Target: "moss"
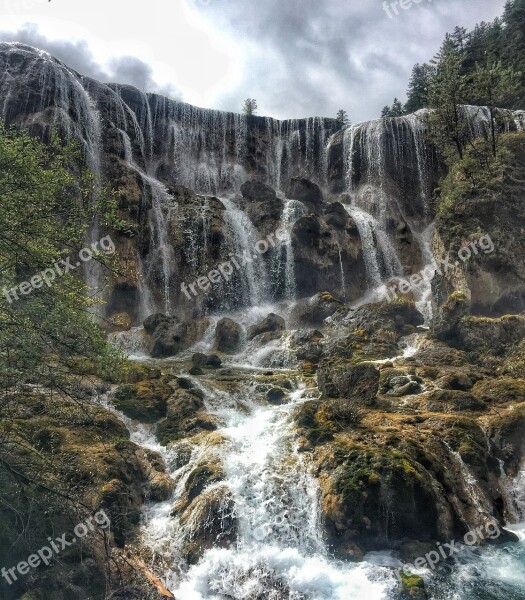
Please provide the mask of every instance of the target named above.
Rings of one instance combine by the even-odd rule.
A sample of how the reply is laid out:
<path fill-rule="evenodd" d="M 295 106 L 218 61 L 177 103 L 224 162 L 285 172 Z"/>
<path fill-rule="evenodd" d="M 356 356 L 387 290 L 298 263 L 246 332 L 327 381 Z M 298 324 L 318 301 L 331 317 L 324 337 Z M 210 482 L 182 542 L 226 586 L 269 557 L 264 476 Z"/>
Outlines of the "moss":
<path fill-rule="evenodd" d="M 486 465 L 487 451 L 487 444 L 485 434 L 482 428 L 473 420 L 461 417 L 454 420 L 450 428 L 444 433 L 444 439 L 452 449 L 458 452 L 466 463 L 475 466 L 483 467 Z"/>
<path fill-rule="evenodd" d="M 200 367 L 194 366 L 188 371 L 190 375 L 195 376 L 199 376 L 204 374 L 204 372 Z"/>
<path fill-rule="evenodd" d="M 525 379 L 516 379 L 508 377 L 494 379 L 485 379 L 476 383 L 472 389 L 472 393 L 477 399 L 490 405 L 510 403 L 520 403 L 525 402 Z"/>
<path fill-rule="evenodd" d="M 172 393 L 171 388 L 162 380 L 154 380 L 152 381 L 142 381 L 135 384 L 126 384 L 119 386 L 115 392 L 114 397 L 114 403 L 116 408 L 121 411 L 130 418 L 146 423 L 153 423 L 166 416 L 167 410 L 167 400 Z"/>
<path fill-rule="evenodd" d="M 333 424 L 323 411 L 320 412 L 321 404 L 318 400 L 313 400 L 302 403 L 298 406 L 294 413 L 294 421 L 301 430 L 302 435 L 307 439 L 310 444 L 315 445 L 321 444 L 333 440 L 335 429 Z"/>
<path fill-rule="evenodd" d="M 399 577 L 401 581 L 402 593 L 401 598 L 413 600 L 426 600 L 428 597 L 425 588 L 424 580 L 419 576 L 408 573 L 402 570 L 399 573 Z"/>

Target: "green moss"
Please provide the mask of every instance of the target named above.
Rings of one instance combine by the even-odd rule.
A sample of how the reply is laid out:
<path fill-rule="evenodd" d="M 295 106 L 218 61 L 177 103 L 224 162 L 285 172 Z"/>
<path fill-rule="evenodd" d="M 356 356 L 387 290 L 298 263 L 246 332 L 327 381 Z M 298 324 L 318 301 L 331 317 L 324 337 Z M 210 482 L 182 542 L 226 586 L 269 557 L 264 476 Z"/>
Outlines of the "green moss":
<path fill-rule="evenodd" d="M 154 380 L 152 381 L 144 381 L 134 384 L 126 384 L 119 386 L 115 392 L 114 397 L 114 403 L 116 408 L 121 411 L 130 418 L 146 423 L 153 423 L 166 416 L 167 408 L 167 400 L 172 392 L 171 388 L 161 380 Z"/>
<path fill-rule="evenodd" d="M 294 421 L 301 430 L 301 432 L 311 445 L 315 445 L 324 443 L 333 440 L 335 429 L 334 425 L 330 421 L 323 417 L 323 413 L 320 409 L 322 405 L 318 400 L 303 402 L 297 408 L 294 413 Z"/>
<path fill-rule="evenodd" d="M 428 597 L 425 588 L 424 580 L 419 576 L 408 573 L 405 571 L 399 571 L 399 577 L 401 581 L 402 589 L 402 598 L 420 600 L 426 600 Z"/>

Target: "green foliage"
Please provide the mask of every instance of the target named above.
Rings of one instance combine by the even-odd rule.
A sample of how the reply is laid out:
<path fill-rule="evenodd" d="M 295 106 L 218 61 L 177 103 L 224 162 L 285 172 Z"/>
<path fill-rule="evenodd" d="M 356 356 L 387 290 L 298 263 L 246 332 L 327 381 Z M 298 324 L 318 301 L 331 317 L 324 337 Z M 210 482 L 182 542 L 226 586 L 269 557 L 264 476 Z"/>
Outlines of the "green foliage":
<path fill-rule="evenodd" d="M 347 126 L 350 125 L 350 120 L 348 114 L 344 109 L 340 109 L 337 114 L 336 119 L 339 123 L 341 127 L 342 128 Z"/>
<path fill-rule="evenodd" d="M 408 99 L 404 108 L 407 113 L 411 113 L 428 106 L 428 93 L 430 81 L 436 72 L 432 65 L 425 63 L 421 65 L 419 63 L 414 66 L 408 88 L 407 93 Z"/>
<path fill-rule="evenodd" d="M 96 418 L 86 405 L 87 391 L 72 374 L 70 367 L 90 365 L 92 372 L 117 374 L 120 367 L 120 356 L 107 345 L 105 335 L 96 323 L 81 268 L 56 277 L 49 286 L 45 284 L 9 300 L 4 292 L 33 277 L 66 257 L 76 262 L 79 250 L 85 246 L 87 227 L 97 217 L 100 225 L 119 225 L 114 216 L 115 200 L 93 175 L 82 168 L 81 154 L 75 147 L 62 145 L 55 137 L 47 147 L 27 134 L 8 130 L 0 122 L 0 412 L 0 511 L 14 528 L 4 541 L 7 549 L 27 536 L 26 526 L 34 516 L 75 512 L 84 501 L 78 488 L 71 480 L 71 465 L 58 453 L 52 452 L 55 438 L 59 444 L 60 434 L 32 433 L 28 418 L 32 411 L 36 418 L 45 418 L 53 406 L 61 433 L 70 427 L 76 431 L 87 423 L 96 425 Z M 38 527 L 31 523 L 30 534 L 37 536 L 32 548 L 42 545 L 40 533 L 44 536 L 49 523 L 42 519 Z M 100 254 L 97 258 L 102 268 L 112 268 L 108 257 Z"/>
<path fill-rule="evenodd" d="M 446 155 L 450 155 L 452 151 L 456 151 L 461 158 L 469 138 L 469 124 L 460 106 L 465 103 L 467 84 L 466 80 L 462 73 L 462 57 L 456 43 L 451 37 L 447 37 L 441 49 L 431 63 L 435 66 L 435 76 L 429 80 L 428 95 L 429 106 L 432 110 L 424 115 L 423 119 L 429 129 L 430 135 L 436 146 Z"/>
<path fill-rule="evenodd" d="M 383 108 L 381 116 L 384 117 L 396 117 L 403 116 L 406 112 L 402 104 L 397 97 L 395 97 L 392 106 L 388 106 L 388 105 Z"/>
<path fill-rule="evenodd" d="M 416 64 L 413 69 L 407 92 L 407 101 L 404 107 L 406 113 L 413 112 L 419 109 L 443 104 L 443 99 L 436 96 L 439 86 L 445 84 L 445 89 L 442 95 L 449 99 L 453 91 L 452 82 L 460 84 L 455 94 L 463 104 L 491 106 L 492 104 L 501 108 L 520 109 L 525 108 L 525 34 L 525 0 L 509 0 L 506 5 L 503 16 L 490 23 L 481 22 L 470 32 L 461 27 L 456 27 L 452 33 L 447 35 L 441 50 L 431 63 Z M 391 107 L 384 107 L 382 116 L 397 116 L 391 114 Z M 434 93 L 429 92 L 434 86 Z"/>
<path fill-rule="evenodd" d="M 257 102 L 255 99 L 249 98 L 245 100 L 243 107 L 243 113 L 248 116 L 252 116 L 255 115 L 258 107 Z"/>
<path fill-rule="evenodd" d="M 113 223 L 114 202 L 92 174 L 79 168 L 80 156 L 74 147 L 62 148 L 58 139 L 53 139 L 49 148 L 27 134 L 8 131 L 0 123 L 0 297 L 0 381 L 4 389 L 28 380 L 45 385 L 59 385 L 63 368 L 75 357 L 88 357 L 105 370 L 111 370 L 117 357 L 108 347 L 103 332 L 95 325 L 91 312 L 94 301 L 89 300 L 81 269 L 56 277 L 49 286 L 45 284 L 26 295 L 19 293 L 18 300 L 3 293 L 58 263 L 66 257 L 72 257 L 72 262 L 85 244 L 87 227 L 98 215 L 102 215 L 102 224 Z M 95 257 L 103 267 L 111 268 L 111 264 L 103 253 Z"/>

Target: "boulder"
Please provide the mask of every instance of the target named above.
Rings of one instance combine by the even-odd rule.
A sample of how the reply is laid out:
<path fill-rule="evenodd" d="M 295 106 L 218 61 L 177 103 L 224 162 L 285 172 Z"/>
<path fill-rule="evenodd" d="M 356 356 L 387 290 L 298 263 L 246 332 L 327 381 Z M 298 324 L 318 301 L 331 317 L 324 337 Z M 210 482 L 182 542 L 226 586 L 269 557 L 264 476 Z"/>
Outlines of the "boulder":
<path fill-rule="evenodd" d="M 286 397 L 286 393 L 282 389 L 278 388 L 272 388 L 266 393 L 266 398 L 269 403 L 275 405 L 279 405 L 283 404 Z"/>
<path fill-rule="evenodd" d="M 244 183 L 241 188 L 242 198 L 238 202 L 240 208 L 244 211 L 261 235 L 263 237 L 272 233 L 280 226 L 281 217 L 284 209 L 284 205 L 282 200 L 278 198 L 276 192 L 269 186 L 257 180 L 251 180 Z"/>
<path fill-rule="evenodd" d="M 318 386 L 324 397 L 339 398 L 346 398 L 367 406 L 374 405 L 379 387 L 380 373 L 376 368 L 370 365 L 352 365 L 343 361 L 339 362 L 333 362 L 323 360 L 320 364 L 318 374 Z"/>
<path fill-rule="evenodd" d="M 310 212 L 319 215 L 322 211 L 324 203 L 323 195 L 318 185 L 304 178 L 292 178 L 285 192 L 287 198 L 300 201 L 307 207 Z"/>
<path fill-rule="evenodd" d="M 256 325 L 249 327 L 247 334 L 247 338 L 249 341 L 260 335 L 267 333 L 280 333 L 286 330 L 286 325 L 284 319 L 278 315 L 270 313 L 265 319 Z"/>
<path fill-rule="evenodd" d="M 398 338 L 411 333 L 419 326 L 424 324 L 424 319 L 421 313 L 417 309 L 413 302 L 403 301 L 402 302 L 382 303 L 375 303 L 363 305 L 356 310 L 352 318 L 352 325 L 359 330 L 364 330 L 372 334 L 377 334 L 380 330 L 391 332 Z"/>
<path fill-rule="evenodd" d="M 338 308 L 344 306 L 341 302 L 337 300 L 328 292 L 320 292 L 311 298 L 300 300 L 293 309 L 291 315 L 291 320 L 293 324 L 300 327 L 309 326 L 319 326 L 323 324 L 324 320 L 331 316 L 336 312 Z"/>
<path fill-rule="evenodd" d="M 174 356 L 180 352 L 189 348 L 202 339 L 208 328 L 210 323 L 209 318 L 193 319 L 180 323 L 178 319 L 160 314 L 156 314 L 148 318 L 144 323 L 144 327 L 151 339 L 151 355 L 155 358 L 162 358 Z"/>
<path fill-rule="evenodd" d="M 262 202 L 271 202 L 278 198 L 274 189 L 259 180 L 248 180 L 241 187 L 241 193 L 244 198 L 251 201 Z"/>
<path fill-rule="evenodd" d="M 214 346 L 217 351 L 227 353 L 235 353 L 240 347 L 242 335 L 242 329 L 240 325 L 231 319 L 227 318 L 222 318 L 217 324 L 215 332 L 215 341 Z"/>

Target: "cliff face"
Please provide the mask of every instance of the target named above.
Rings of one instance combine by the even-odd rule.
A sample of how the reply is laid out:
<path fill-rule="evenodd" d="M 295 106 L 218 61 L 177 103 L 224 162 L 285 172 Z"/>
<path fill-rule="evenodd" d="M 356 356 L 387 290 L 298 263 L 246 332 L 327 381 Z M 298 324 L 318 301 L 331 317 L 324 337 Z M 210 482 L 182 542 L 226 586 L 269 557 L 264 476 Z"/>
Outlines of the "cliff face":
<path fill-rule="evenodd" d="M 4 99 L 1 114 L 7 124 L 27 129 L 46 140 L 53 130 L 82 142 L 88 166 L 108 178 L 120 192 L 121 215 L 138 224 L 135 238 L 119 237 L 115 240 L 125 275 L 112 281 L 107 314 L 126 312 L 135 323 L 156 310 L 187 316 L 214 308 L 227 309 L 250 301 L 247 297 L 228 298 L 227 290 L 216 290 L 213 297 L 195 299 L 190 311 L 180 290 L 181 283 L 191 283 L 239 247 L 240 217 L 234 211 L 240 204 L 256 225 L 253 237 L 263 237 L 270 229 L 284 226 L 288 231 L 292 250 L 278 249 L 265 255 L 256 269 L 268 272 L 271 299 L 282 297 L 292 289 L 299 297 L 326 288 L 349 300 L 362 294 L 371 279 L 393 274 L 401 266 L 421 264 L 420 250 L 414 242 L 413 230 L 420 230 L 431 215 L 420 209 L 414 198 L 426 205 L 434 176 L 427 177 L 427 156 L 413 119 L 391 124 L 388 132 L 377 122 L 342 133 L 336 120 L 316 118 L 285 121 L 200 109 L 126 86 L 102 84 L 78 74 L 45 53 L 19 44 L 0 44 L 0 91 Z M 314 209 L 299 198 L 293 211 L 284 201 L 269 213 L 263 198 L 242 198 L 227 207 L 208 196 L 235 196 L 245 181 L 254 178 L 284 193 L 295 176 L 317 183 L 324 194 L 321 202 L 340 199 L 344 207 Z M 358 213 L 346 214 L 352 201 L 339 193 L 356 189 Z M 392 240 L 376 253 L 376 225 Z M 347 173 L 355 157 L 356 171 L 349 183 Z M 360 248 L 364 236 L 369 248 Z M 239 280 L 242 288 L 251 283 Z"/>
<path fill-rule="evenodd" d="M 118 315 L 126 322 L 139 323 L 150 314 L 160 311 L 184 318 L 287 298 L 302 297 L 327 289 L 342 299 L 351 300 L 396 278 L 418 272 L 431 258 L 434 215 L 432 195 L 444 170 L 433 147 L 426 141 L 424 127 L 418 115 L 372 121 L 341 130 L 338 121 L 321 118 L 281 121 L 202 109 L 126 86 L 101 83 L 82 76 L 44 52 L 23 45 L 0 43 L 0 114 L 7 124 L 27 129 L 33 134 L 47 140 L 53 131 L 81 143 L 88 166 L 108 180 L 119 191 L 121 216 L 135 224 L 135 233 L 127 236 L 112 233 L 118 251 L 120 274 L 111 276 L 105 304 L 106 317 Z M 206 293 L 186 294 L 184 288 L 235 256 L 254 255 L 254 244 L 282 228 L 284 240 L 264 251 L 248 268 L 235 268 L 228 282 L 223 279 Z M 520 296 L 514 283 L 496 275 L 497 284 L 503 286 L 503 295 Z M 242 194 L 242 185 L 251 180 L 264 184 Z M 472 132 L 482 132 L 485 115 L 481 112 Z M 90 235 L 93 239 L 101 234 L 94 223 Z"/>

